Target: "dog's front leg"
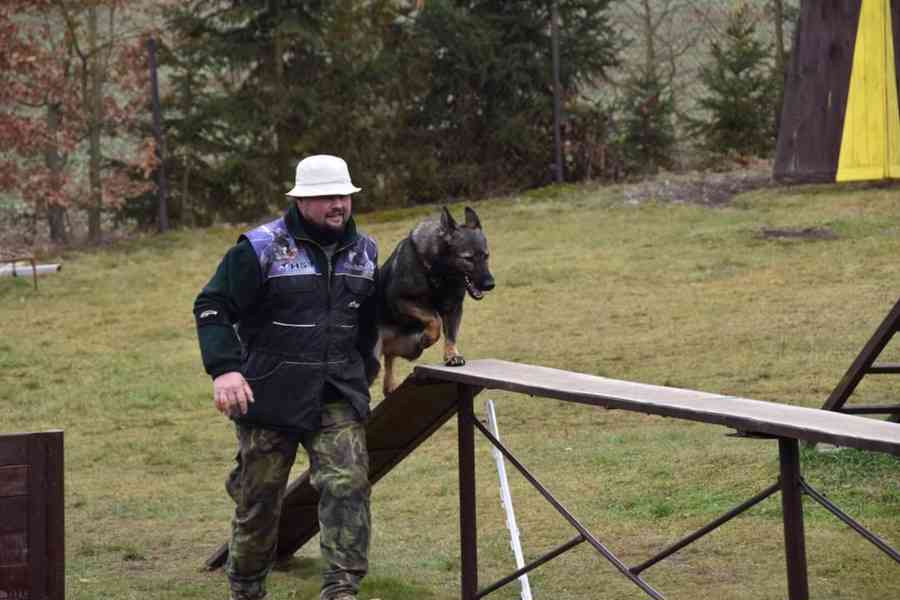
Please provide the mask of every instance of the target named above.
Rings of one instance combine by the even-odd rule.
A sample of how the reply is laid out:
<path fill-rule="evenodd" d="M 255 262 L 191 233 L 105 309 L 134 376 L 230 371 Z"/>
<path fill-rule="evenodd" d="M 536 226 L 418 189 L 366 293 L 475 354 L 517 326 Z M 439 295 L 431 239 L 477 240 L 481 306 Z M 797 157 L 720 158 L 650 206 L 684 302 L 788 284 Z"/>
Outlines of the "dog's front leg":
<path fill-rule="evenodd" d="M 386 397 L 392 393 L 396 389 L 397 385 L 394 380 L 393 367 L 395 356 L 390 354 L 384 354 L 384 363 L 383 386 L 382 386 L 384 397 Z"/>
<path fill-rule="evenodd" d="M 460 301 L 459 305 L 448 311 L 443 316 L 443 326 L 445 338 L 444 361 L 447 366 L 461 366 L 465 364 L 465 359 L 460 353 L 456 345 L 457 336 L 461 322 L 462 314 L 462 304 Z"/>
<path fill-rule="evenodd" d="M 442 319 L 440 315 L 434 311 L 420 305 L 416 302 L 404 299 L 397 302 L 396 309 L 402 314 L 421 323 L 423 330 L 419 339 L 418 348 L 418 353 L 414 356 L 405 356 L 411 360 L 417 358 L 426 349 L 438 341 L 440 337 L 442 325 Z"/>

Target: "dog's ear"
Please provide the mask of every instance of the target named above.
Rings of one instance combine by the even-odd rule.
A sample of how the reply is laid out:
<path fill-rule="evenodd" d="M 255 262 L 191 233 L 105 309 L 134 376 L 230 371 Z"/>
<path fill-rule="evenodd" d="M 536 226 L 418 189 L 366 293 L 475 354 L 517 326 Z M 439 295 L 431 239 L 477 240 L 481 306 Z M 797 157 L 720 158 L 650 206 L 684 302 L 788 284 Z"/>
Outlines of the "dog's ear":
<path fill-rule="evenodd" d="M 469 207 L 465 207 L 465 218 L 466 216 L 465 227 L 473 229 L 481 229 L 481 226 L 479 218 L 477 214 L 473 209 Z"/>
<path fill-rule="evenodd" d="M 456 222 L 450 213 L 446 206 L 442 207 L 441 222 L 441 226 L 444 231 L 448 233 L 452 232 L 458 227 Z"/>

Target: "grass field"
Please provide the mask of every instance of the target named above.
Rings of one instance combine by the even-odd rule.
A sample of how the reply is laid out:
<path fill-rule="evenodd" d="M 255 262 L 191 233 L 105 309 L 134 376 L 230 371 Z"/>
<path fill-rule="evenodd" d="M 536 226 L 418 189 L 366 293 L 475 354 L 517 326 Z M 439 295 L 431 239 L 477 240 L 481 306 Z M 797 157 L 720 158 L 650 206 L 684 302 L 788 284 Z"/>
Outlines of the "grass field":
<path fill-rule="evenodd" d="M 624 202 L 622 188 L 554 188 L 476 205 L 490 240 L 497 287 L 482 303 L 467 302 L 459 346 L 468 358 L 495 357 L 656 384 L 685 387 L 811 407 L 819 407 L 897 298 L 900 269 L 900 194 L 897 189 L 819 186 L 747 193 L 725 208 Z M 0 432 L 65 428 L 67 595 L 72 600 L 226 598 L 223 575 L 202 570 L 204 559 L 226 538 L 232 506 L 222 487 L 235 447 L 233 429 L 212 407 L 210 381 L 202 371 L 191 312 L 193 299 L 241 229 L 220 227 L 138 239 L 99 251 L 64 256 L 63 272 L 43 278 L 36 293 L 28 280 L 0 280 Z M 631 565 L 770 485 L 778 472 L 775 442 L 728 438 L 724 428 L 492 392 L 475 399 L 496 401 L 502 439 L 577 517 Z M 360 598 L 446 600 L 459 597 L 456 426 L 453 420 L 374 488 L 372 570 Z M 780 504 L 777 496 L 645 573 L 649 582 L 671 599 L 781 600 L 786 594 Z M 816 600 L 873 600 L 900 597 L 900 567 L 814 504 L 805 504 L 811 593 Z M 895 546 L 900 545 L 900 461 L 887 455 L 842 451 L 803 454 L 805 476 L 836 503 Z M 585 545 L 531 574 L 535 598 L 619 600 L 645 597 Z M 486 584 L 513 570 L 493 462 L 485 440 L 477 440 L 480 580 Z M 510 476 L 526 554 L 533 558 L 572 537 L 573 532 L 517 475 Z M 314 544 L 272 574 L 269 589 L 277 600 L 316 598 L 318 553 Z M 427 210 L 361 215 L 360 224 L 378 239 L 384 256 Z M 857 393 L 860 400 L 896 404 L 897 377 L 867 378 Z M 761 229 L 827 227 L 837 239 L 767 239 Z M 489 597 L 509 600 L 519 596 L 514 584 Z M 428 350 L 423 362 L 438 362 L 440 349 Z"/>

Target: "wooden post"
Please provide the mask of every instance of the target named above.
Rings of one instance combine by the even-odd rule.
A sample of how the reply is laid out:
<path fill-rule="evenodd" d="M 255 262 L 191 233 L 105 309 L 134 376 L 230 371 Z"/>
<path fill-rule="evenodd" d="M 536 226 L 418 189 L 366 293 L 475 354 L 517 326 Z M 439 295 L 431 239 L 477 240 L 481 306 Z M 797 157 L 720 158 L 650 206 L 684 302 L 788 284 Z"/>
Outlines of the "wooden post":
<path fill-rule="evenodd" d="M 153 37 L 147 40 L 151 85 L 151 95 L 153 118 L 153 127 L 157 153 L 160 163 L 158 170 L 158 191 L 159 195 L 158 216 L 158 232 L 165 232 L 169 229 L 167 201 L 167 184 L 164 163 L 165 157 L 161 121 L 161 113 L 157 72 L 156 47 L 156 41 Z"/>
<path fill-rule="evenodd" d="M 796 439 L 779 438 L 779 448 L 785 547 L 789 600 L 809 600 L 807 565 L 800 476 L 799 444 Z"/>
<path fill-rule="evenodd" d="M 461 600 L 476 600 L 478 589 L 477 558 L 477 533 L 476 510 L 474 431 L 474 391 L 470 386 L 459 385 L 458 431 L 459 451 L 460 538 L 461 544 Z"/>
<path fill-rule="evenodd" d="M 560 71 L 559 40 L 559 19 L 558 0 L 552 0 L 551 21 L 552 54 L 553 72 L 553 86 L 554 148 L 555 164 L 554 169 L 556 183 L 562 183 L 564 179 L 564 170 L 561 146 L 561 94 Z"/>

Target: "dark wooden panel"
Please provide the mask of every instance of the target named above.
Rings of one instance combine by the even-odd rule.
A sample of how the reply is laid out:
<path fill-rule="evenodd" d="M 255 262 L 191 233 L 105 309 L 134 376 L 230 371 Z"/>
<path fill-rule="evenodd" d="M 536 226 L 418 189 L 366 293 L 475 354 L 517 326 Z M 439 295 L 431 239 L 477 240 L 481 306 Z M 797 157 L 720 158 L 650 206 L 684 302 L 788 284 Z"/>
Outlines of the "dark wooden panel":
<path fill-rule="evenodd" d="M 834 181 L 836 172 L 848 96 L 854 46 L 861 7 L 860 0 L 810 0 L 802 2 L 801 13 L 795 33 L 791 59 L 786 76 L 786 87 L 777 143 L 774 176 L 779 181 L 792 182 Z"/>
<path fill-rule="evenodd" d="M 55 431 L 40 435 L 46 458 L 46 490 L 47 498 L 46 527 L 47 543 L 46 552 L 48 568 L 46 593 L 49 600 L 65 600 L 65 536 L 64 501 L 64 435 L 62 431 Z"/>
<path fill-rule="evenodd" d="M 18 466 L 14 466 L 0 467 L 0 497 L 27 495 L 28 477 L 28 473 L 29 469 L 25 464 Z"/>
<path fill-rule="evenodd" d="M 27 463 L 27 450 L 23 441 L 27 434 L 0 434 L 0 466 L 5 465 L 21 465 Z"/>
<path fill-rule="evenodd" d="M 0 435 L 0 533 L 0 562 L 25 561 L 25 565 L 11 567 L 8 563 L 0 570 L 0 600 L 13 598 L 43 600 L 65 600 L 64 544 L 63 431 L 56 430 L 46 432 Z"/>
<path fill-rule="evenodd" d="M 4 600 L 44 600 L 44 599 L 30 593 L 29 589 L 30 573 L 27 563 L 26 565 L 4 566 L 0 566 L 0 597 Z"/>
<path fill-rule="evenodd" d="M 13 565 L 26 562 L 28 556 L 27 549 L 27 535 L 24 531 L 17 533 L 8 533 L 0 534 L 0 565 Z"/>
<path fill-rule="evenodd" d="M 742 431 L 884 452 L 900 456 L 900 424 L 828 411 L 689 390 L 630 382 L 542 367 L 497 360 L 474 360 L 462 367 L 416 366 L 415 372 L 418 376 L 439 381 L 452 381 L 487 388 L 499 389 L 605 407 L 721 425 Z"/>
<path fill-rule="evenodd" d="M 34 558 L 30 562 L 30 590 L 33 597 L 38 598 L 46 597 L 48 567 L 53 568 L 48 565 L 46 560 L 48 543 L 47 534 L 47 507 L 49 500 L 47 493 L 46 453 L 42 437 L 38 434 L 28 437 L 29 464 L 33 474 L 30 479 L 29 492 L 28 538 L 29 554 Z"/>
<path fill-rule="evenodd" d="M 15 533 L 27 531 L 28 521 L 28 496 L 17 496 L 15 497 L 0 498 L 0 534 L 7 533 Z"/>

